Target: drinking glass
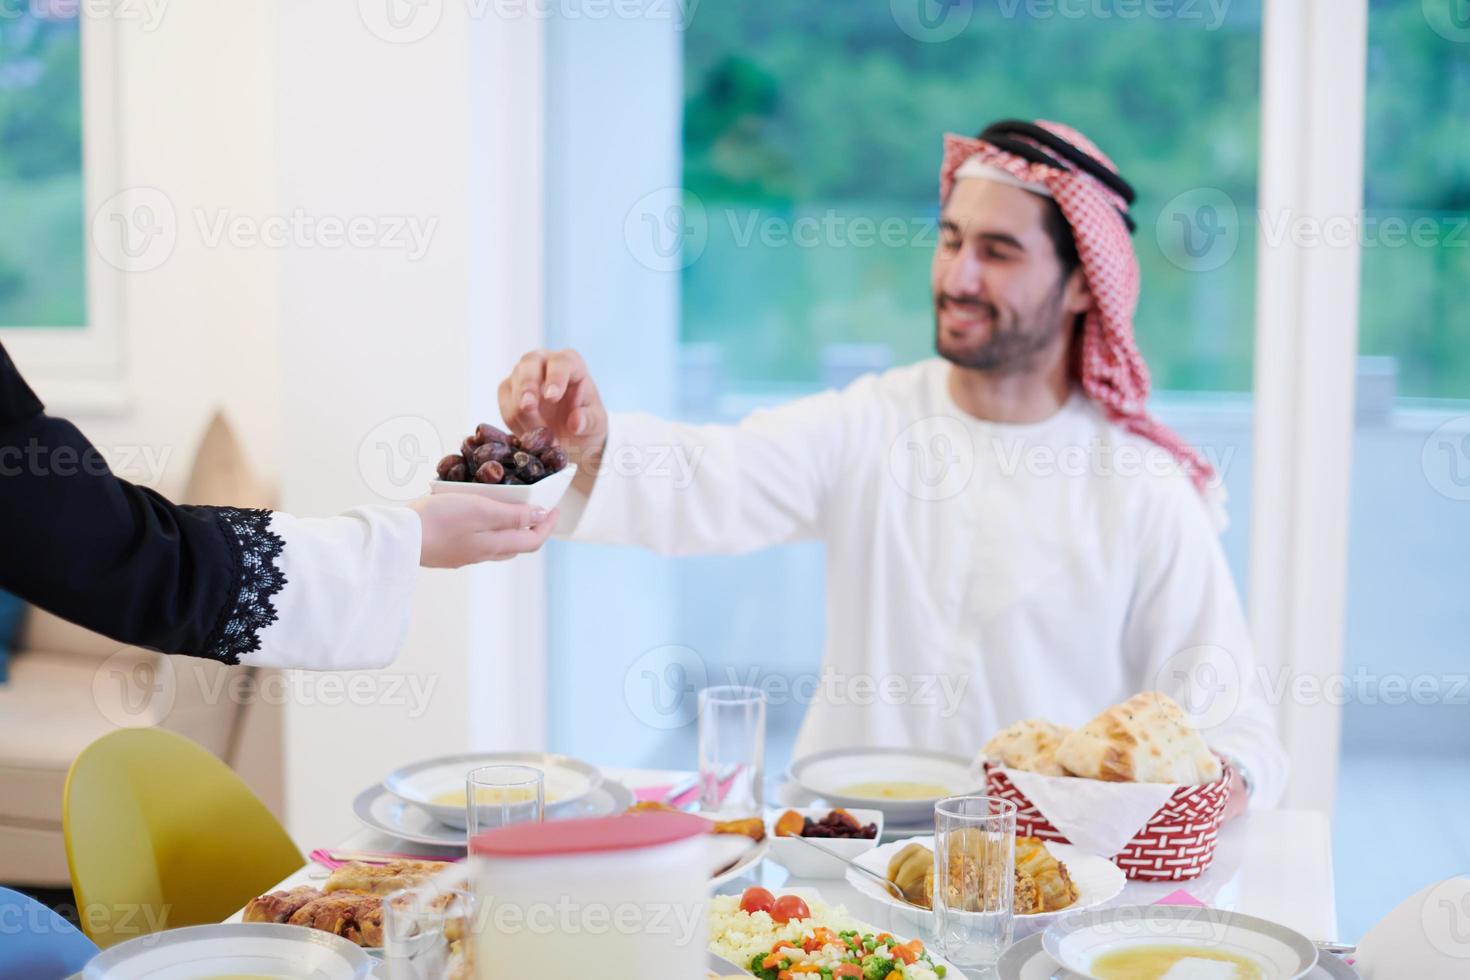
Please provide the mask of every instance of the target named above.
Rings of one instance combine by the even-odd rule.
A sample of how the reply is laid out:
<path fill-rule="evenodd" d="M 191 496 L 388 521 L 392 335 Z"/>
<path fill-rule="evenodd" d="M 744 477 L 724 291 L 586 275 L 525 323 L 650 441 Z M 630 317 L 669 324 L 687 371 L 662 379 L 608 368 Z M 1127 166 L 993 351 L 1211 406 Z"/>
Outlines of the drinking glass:
<path fill-rule="evenodd" d="M 532 766 L 503 764 L 485 766 L 470 771 L 466 778 L 466 806 L 468 838 L 472 839 L 482 831 L 518 823 L 541 822 L 544 814 L 544 772 Z"/>
<path fill-rule="evenodd" d="M 451 866 L 423 885 L 391 894 L 383 902 L 383 949 L 389 980 L 439 980 L 451 976 L 473 976 L 475 971 L 474 943 L 475 901 L 471 886 L 469 861 Z"/>
<path fill-rule="evenodd" d="M 992 967 L 1012 939 L 1016 805 L 999 797 L 963 796 L 943 799 L 935 807 L 935 893 L 933 898 L 935 937 L 946 959 L 963 969 Z"/>
<path fill-rule="evenodd" d="M 764 751 L 767 700 L 760 689 L 735 686 L 718 686 L 704 689 L 699 693 L 699 770 L 701 811 L 731 818 L 758 816 L 763 813 Z"/>

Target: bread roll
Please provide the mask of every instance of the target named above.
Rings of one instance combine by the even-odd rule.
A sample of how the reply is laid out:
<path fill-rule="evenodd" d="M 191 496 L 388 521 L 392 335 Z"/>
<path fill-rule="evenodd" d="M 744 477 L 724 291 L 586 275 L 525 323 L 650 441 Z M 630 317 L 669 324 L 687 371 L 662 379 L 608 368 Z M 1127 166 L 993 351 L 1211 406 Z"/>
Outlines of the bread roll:
<path fill-rule="evenodd" d="M 1069 775 L 1057 761 L 1056 752 L 1063 740 L 1071 733 L 1071 729 L 1034 719 L 1020 722 L 1001 731 L 986 744 L 981 751 L 989 758 L 998 761 L 1006 767 L 1051 776 Z"/>
<path fill-rule="evenodd" d="M 1056 761 L 1073 775 L 1104 781 L 1195 784 L 1213 782 L 1221 777 L 1221 763 L 1195 729 L 1191 727 L 1181 706 L 1160 692 L 1144 692 L 1104 712 L 1063 740 L 1056 753 Z"/>

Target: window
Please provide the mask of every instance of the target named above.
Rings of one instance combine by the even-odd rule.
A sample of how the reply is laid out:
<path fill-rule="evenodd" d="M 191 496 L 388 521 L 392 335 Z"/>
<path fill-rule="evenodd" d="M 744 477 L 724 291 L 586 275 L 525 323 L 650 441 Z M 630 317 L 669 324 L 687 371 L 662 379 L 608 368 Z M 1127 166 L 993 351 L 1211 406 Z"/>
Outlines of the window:
<path fill-rule="evenodd" d="M 1470 293 L 1470 31 L 1447 20 L 1436 23 L 1420 0 L 1375 0 L 1369 22 L 1365 212 L 1358 234 L 1362 247 L 1362 307 L 1349 554 L 1342 753 L 1336 840 L 1343 935 L 1357 938 L 1402 898 L 1470 864 L 1470 846 L 1453 820 L 1434 815 L 1461 813 L 1470 802 L 1469 607 L 1465 601 L 1466 544 L 1470 538 Z M 1407 853 L 1376 847 L 1382 835 L 1363 804 L 1366 799 L 1391 799 L 1428 818 L 1416 824 L 1416 847 Z"/>
<path fill-rule="evenodd" d="M 75 5 L 18 4 L 0 11 L 0 215 L 0 327 L 43 327 L 82 328 L 86 323 L 84 186 L 82 169 L 81 44 Z M 50 6 L 67 12 L 45 13 Z"/>

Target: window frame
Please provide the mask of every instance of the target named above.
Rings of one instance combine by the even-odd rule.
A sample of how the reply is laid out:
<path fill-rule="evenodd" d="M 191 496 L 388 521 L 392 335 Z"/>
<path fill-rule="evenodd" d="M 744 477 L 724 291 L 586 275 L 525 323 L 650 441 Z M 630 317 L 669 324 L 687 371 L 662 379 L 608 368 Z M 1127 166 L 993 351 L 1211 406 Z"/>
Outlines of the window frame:
<path fill-rule="evenodd" d="M 90 221 L 99 206 L 125 186 L 120 125 L 122 90 L 119 23 L 113 17 L 91 17 L 82 12 L 78 16 L 81 48 L 84 217 L 89 231 L 84 239 L 87 321 L 78 328 L 0 327 L 0 340 L 24 368 L 28 379 L 54 410 L 87 414 L 119 414 L 127 409 L 132 399 L 127 385 L 126 316 L 129 281 L 124 272 L 100 260 L 90 238 Z"/>

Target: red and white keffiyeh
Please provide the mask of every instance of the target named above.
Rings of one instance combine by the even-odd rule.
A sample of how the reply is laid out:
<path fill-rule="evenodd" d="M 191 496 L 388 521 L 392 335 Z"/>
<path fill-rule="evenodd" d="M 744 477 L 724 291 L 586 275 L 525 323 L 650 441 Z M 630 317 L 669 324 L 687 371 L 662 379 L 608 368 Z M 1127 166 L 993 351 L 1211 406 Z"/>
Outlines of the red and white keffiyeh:
<path fill-rule="evenodd" d="M 946 200 L 961 165 L 971 161 L 1002 170 L 1023 184 L 1045 186 L 1072 228 L 1080 261 L 1094 302 L 1086 314 L 1077 364 L 1082 388 L 1116 424 L 1159 445 L 1173 456 L 1203 494 L 1215 481 L 1215 470 L 1199 452 L 1148 413 L 1146 403 L 1150 389 L 1149 372 L 1135 341 L 1133 326 L 1140 288 L 1139 266 L 1124 215 L 1129 205 L 1125 199 L 1094 176 L 1059 160 L 1068 170 L 1030 161 L 980 139 L 947 134 L 940 176 L 941 201 Z M 1035 124 L 1063 139 L 1116 173 L 1118 169 L 1100 149 L 1078 131 L 1059 123 L 1040 120 Z"/>

